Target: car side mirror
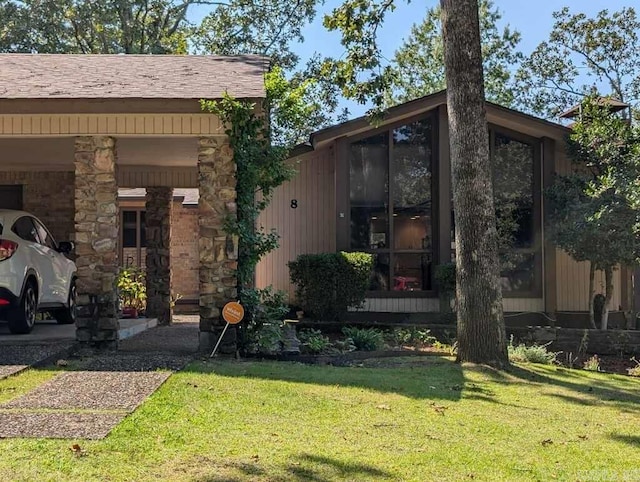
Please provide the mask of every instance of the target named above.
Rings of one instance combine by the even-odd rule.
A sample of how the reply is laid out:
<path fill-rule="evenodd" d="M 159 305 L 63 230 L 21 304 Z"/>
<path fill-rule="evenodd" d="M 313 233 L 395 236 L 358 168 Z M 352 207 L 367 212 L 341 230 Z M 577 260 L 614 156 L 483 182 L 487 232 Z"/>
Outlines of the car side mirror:
<path fill-rule="evenodd" d="M 69 254 L 73 251 L 74 247 L 74 243 L 67 241 L 63 241 L 58 244 L 58 251 L 63 254 Z"/>

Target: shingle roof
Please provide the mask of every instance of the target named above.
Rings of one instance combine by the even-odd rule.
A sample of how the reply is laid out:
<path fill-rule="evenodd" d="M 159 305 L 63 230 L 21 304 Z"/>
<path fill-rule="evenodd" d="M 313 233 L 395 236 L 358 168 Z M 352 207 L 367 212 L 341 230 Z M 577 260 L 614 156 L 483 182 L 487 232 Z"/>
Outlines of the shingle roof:
<path fill-rule="evenodd" d="M 234 57 L 183 55 L 113 55 L 43 54 L 0 54 L 0 98 L 18 99 L 67 98 L 161 98 L 184 99 L 220 98 L 225 91 L 237 98 L 264 98 L 264 74 L 270 63 L 266 57 L 246 55 Z"/>

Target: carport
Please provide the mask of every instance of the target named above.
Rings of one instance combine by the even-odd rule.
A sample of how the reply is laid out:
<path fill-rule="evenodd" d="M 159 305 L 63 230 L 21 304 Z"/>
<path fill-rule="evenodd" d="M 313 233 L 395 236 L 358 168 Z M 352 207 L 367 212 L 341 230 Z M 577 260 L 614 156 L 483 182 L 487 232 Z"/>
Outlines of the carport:
<path fill-rule="evenodd" d="M 269 65 L 265 59 L 253 56 L 233 57 L 141 55 L 62 55 L 4 54 L 0 56 L 0 188 L 20 196 L 22 207 L 44 220 L 57 240 L 73 240 L 78 271 L 79 317 L 76 328 L 76 340 L 93 345 L 118 346 L 115 280 L 119 269 L 117 187 L 146 188 L 147 316 L 157 318 L 160 324 L 170 324 L 172 315 L 171 299 L 170 226 L 173 188 L 199 188 L 200 333 L 201 343 L 208 346 L 220 328 L 220 307 L 236 296 L 237 243 L 223 231 L 224 217 L 235 214 L 235 165 L 224 127 L 215 115 L 201 111 L 199 100 L 221 98 L 224 93 L 258 103 L 264 96 L 263 74 Z"/>

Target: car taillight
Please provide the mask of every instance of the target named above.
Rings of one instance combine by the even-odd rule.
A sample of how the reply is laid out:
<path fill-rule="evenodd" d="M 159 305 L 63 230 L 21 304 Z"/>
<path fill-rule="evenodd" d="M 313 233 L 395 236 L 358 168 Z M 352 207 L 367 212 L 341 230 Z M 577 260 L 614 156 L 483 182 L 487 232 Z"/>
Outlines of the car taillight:
<path fill-rule="evenodd" d="M 18 247 L 18 244 L 12 241 L 0 239 L 0 261 L 5 260 L 9 258 L 14 254 Z"/>

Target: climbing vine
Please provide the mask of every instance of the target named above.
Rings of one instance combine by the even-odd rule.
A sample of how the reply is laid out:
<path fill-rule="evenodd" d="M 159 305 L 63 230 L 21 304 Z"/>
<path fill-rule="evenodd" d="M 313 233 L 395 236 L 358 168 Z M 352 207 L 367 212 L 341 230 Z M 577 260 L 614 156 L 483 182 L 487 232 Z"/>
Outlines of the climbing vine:
<path fill-rule="evenodd" d="M 283 125 L 290 135 L 298 127 L 303 128 L 310 107 L 303 103 L 305 84 L 293 86 L 284 78 L 281 69 L 275 68 L 265 76 L 266 100 L 262 105 L 245 100 L 236 99 L 226 93 L 219 101 L 202 100 L 201 105 L 203 110 L 214 113 L 224 122 L 237 169 L 237 216 L 227 216 L 224 227 L 227 234 L 238 236 L 238 287 L 241 301 L 246 301 L 250 304 L 250 298 L 255 298 L 255 293 L 250 293 L 254 286 L 255 266 L 263 256 L 278 247 L 279 234 L 272 230 L 267 232 L 263 227 L 257 225 L 259 215 L 269 204 L 276 188 L 294 176 L 295 170 L 286 162 L 291 146 L 286 140 L 296 137 L 279 135 Z M 275 135 L 271 126 L 280 126 Z"/>

